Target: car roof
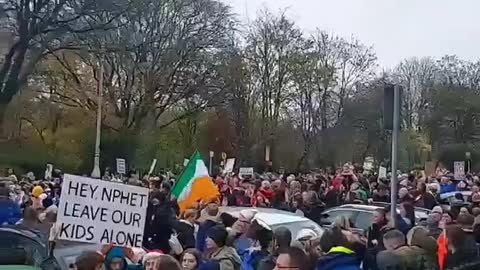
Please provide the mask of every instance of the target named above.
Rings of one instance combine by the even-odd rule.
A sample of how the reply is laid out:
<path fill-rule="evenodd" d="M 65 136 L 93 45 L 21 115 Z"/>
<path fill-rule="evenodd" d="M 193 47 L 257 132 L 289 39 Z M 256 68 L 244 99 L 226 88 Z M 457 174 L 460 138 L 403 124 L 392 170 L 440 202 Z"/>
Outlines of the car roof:
<path fill-rule="evenodd" d="M 461 193 L 463 197 L 464 196 L 470 196 L 472 193 L 472 191 L 453 191 L 455 192 L 451 192 L 440 194 L 440 199 L 445 199 L 450 197 L 454 197 L 457 193 Z"/>
<path fill-rule="evenodd" d="M 328 212 L 332 210 L 339 209 L 350 209 L 371 212 L 375 211 L 377 209 L 382 209 L 386 208 L 382 206 L 371 205 L 351 204 L 346 204 L 340 206 L 328 209 L 324 212 Z M 428 214 L 431 210 L 423 208 L 415 207 L 414 209 L 416 217 L 422 219 L 426 219 L 428 215 Z M 398 207 L 397 210 L 398 212 Z"/>
<path fill-rule="evenodd" d="M 231 215 L 236 218 L 238 218 L 241 211 L 247 209 L 254 209 L 258 211 L 256 215 L 255 214 L 255 219 L 262 221 L 269 226 L 273 226 L 278 224 L 282 224 L 294 222 L 309 221 L 310 219 L 300 215 L 291 212 L 280 210 L 273 208 L 261 208 L 243 207 L 239 207 L 227 206 L 225 207 L 220 207 L 220 211 L 225 212 Z"/>
<path fill-rule="evenodd" d="M 32 241 L 36 241 L 39 244 L 43 246 L 46 246 L 41 240 L 38 236 L 38 235 L 31 231 L 15 227 L 0 227 L 0 233 L 3 232 L 5 232 L 17 234 L 21 236 L 26 237 L 32 240 Z"/>

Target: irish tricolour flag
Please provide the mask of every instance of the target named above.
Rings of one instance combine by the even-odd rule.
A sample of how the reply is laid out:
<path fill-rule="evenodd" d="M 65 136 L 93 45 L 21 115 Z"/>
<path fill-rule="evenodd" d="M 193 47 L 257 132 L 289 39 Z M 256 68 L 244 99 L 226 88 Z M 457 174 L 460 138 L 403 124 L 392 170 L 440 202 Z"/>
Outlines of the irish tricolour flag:
<path fill-rule="evenodd" d="M 183 211 L 188 208 L 196 205 L 200 201 L 209 200 L 220 195 L 218 189 L 211 179 L 209 175 L 207 167 L 202 159 L 201 154 L 197 151 L 189 161 L 183 173 L 180 177 L 172 191 L 173 195 L 176 197 L 181 211 Z"/>

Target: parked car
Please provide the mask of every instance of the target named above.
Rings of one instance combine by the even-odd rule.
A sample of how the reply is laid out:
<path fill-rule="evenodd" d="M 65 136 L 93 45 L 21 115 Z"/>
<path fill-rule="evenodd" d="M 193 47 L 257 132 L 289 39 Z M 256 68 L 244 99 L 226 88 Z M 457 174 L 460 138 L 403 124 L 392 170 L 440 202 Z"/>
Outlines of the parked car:
<path fill-rule="evenodd" d="M 35 233 L 27 230 L 23 230 L 11 227 L 2 227 L 0 230 L 0 269 L 16 269 L 21 270 L 50 269 L 55 270 L 59 269 L 58 264 L 54 258 L 49 256 L 49 252 L 48 248 Z"/>
<path fill-rule="evenodd" d="M 269 229 L 274 230 L 279 227 L 287 227 L 291 232 L 294 239 L 300 230 L 306 228 L 313 229 L 320 237 L 323 233 L 324 229 L 315 222 L 305 217 L 291 212 L 279 210 L 271 208 L 254 208 L 259 212 L 255 215 L 254 220 L 256 220 L 260 223 L 267 226 Z M 253 209 L 248 207 L 232 207 L 227 206 L 219 208 L 221 212 L 225 212 L 231 215 L 236 218 L 238 218 L 241 210 L 248 209 Z"/>
<path fill-rule="evenodd" d="M 333 223 L 338 216 L 344 216 L 350 219 L 351 222 L 353 223 L 354 231 L 362 234 L 366 232 L 372 223 L 372 218 L 373 214 L 376 209 L 384 209 L 390 205 L 387 203 L 374 203 L 370 205 L 348 204 L 328 209 L 322 213 L 322 218 L 321 225 L 324 227 L 331 227 Z M 415 208 L 416 223 L 427 219 L 430 210 L 422 208 Z"/>

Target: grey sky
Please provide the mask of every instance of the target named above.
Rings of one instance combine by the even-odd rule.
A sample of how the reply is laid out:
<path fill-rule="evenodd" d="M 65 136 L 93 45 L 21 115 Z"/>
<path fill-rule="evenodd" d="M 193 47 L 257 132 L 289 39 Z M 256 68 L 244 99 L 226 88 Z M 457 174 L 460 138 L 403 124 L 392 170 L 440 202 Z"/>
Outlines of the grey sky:
<path fill-rule="evenodd" d="M 480 10 L 480 0 L 221 0 L 230 4 L 243 22 L 254 19 L 258 10 L 266 7 L 273 11 L 286 10 L 287 14 L 306 32 L 312 32 L 316 27 L 347 37 L 354 35 L 367 45 L 373 45 L 377 54 L 381 65 L 387 67 L 392 67 L 405 58 L 413 56 L 431 56 L 437 58 L 446 54 L 455 54 L 463 59 L 476 60 L 480 59 L 480 20 L 478 15 Z"/>

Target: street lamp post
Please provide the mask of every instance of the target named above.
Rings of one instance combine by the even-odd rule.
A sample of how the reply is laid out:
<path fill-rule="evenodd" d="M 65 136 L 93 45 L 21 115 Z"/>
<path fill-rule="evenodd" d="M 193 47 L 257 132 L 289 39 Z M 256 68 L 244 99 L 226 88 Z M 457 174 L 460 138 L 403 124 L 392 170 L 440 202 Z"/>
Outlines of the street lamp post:
<path fill-rule="evenodd" d="M 96 134 L 95 148 L 94 161 L 94 167 L 90 177 L 94 178 L 101 178 L 100 163 L 100 151 L 101 129 L 102 110 L 103 88 L 103 77 L 104 73 L 103 60 L 101 56 L 100 58 L 99 69 L 98 92 L 97 96 L 98 100 L 97 111 Z"/>

